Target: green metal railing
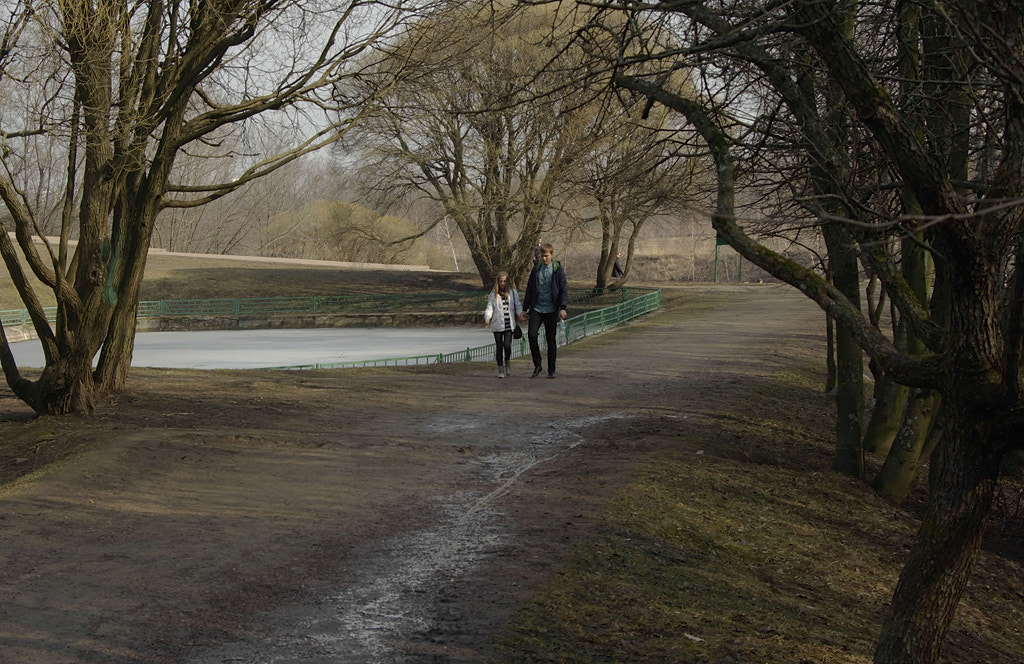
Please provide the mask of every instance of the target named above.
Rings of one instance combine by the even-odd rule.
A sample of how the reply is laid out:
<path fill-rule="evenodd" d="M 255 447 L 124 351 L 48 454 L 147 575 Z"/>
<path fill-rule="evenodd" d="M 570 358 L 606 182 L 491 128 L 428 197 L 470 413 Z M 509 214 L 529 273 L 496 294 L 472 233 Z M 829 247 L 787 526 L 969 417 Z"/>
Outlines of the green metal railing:
<path fill-rule="evenodd" d="M 0 323 L 6 326 L 26 325 L 31 324 L 31 320 L 26 309 L 19 309 L 17 310 L 10 310 L 0 311 Z M 56 307 L 44 307 L 43 311 L 48 321 L 52 323 L 56 318 Z"/>
<path fill-rule="evenodd" d="M 614 305 L 587 312 L 568 319 L 556 335 L 556 344 L 563 346 L 616 326 L 624 322 L 660 308 L 662 291 L 649 289 L 631 289 L 632 298 Z M 382 359 L 319 363 L 274 367 L 272 369 L 291 370 L 381 367 L 480 361 L 494 358 L 495 347 L 493 343 L 454 352 Z M 528 341 L 524 333 L 523 338 L 512 343 L 512 358 L 529 355 Z M 547 345 L 542 335 L 539 340 L 542 350 Z"/>
<path fill-rule="evenodd" d="M 388 313 L 429 308 L 434 310 L 443 309 L 483 310 L 488 293 L 472 292 L 462 293 L 443 292 L 393 295 L 356 295 L 267 298 L 148 301 L 139 303 L 138 318 L 168 316 L 224 316 L 247 315 L 263 316 L 320 313 Z M 658 309 L 661 302 L 661 290 L 624 287 L 620 290 L 570 289 L 569 305 L 577 307 L 606 305 L 572 317 L 560 327 L 556 340 L 562 346 L 613 327 L 633 318 Z M 454 352 L 373 360 L 319 363 L 278 367 L 274 369 L 307 369 L 394 366 L 477 361 L 493 358 L 494 344 L 489 344 Z M 25 325 L 32 323 L 25 309 L 0 311 L 0 321 L 4 326 Z M 530 354 L 526 336 L 512 344 L 512 357 L 521 357 Z M 44 312 L 51 323 L 55 320 L 56 307 L 45 307 Z M 545 347 L 545 339 L 540 337 L 541 347 Z"/>
<path fill-rule="evenodd" d="M 483 310 L 488 292 L 467 292 L 431 292 L 400 294 L 367 294 L 323 296 L 256 298 L 237 298 L 143 301 L 138 304 L 137 318 L 230 316 L 275 316 L 313 314 L 393 313 L 422 310 Z M 624 288 L 619 290 L 569 289 L 570 304 L 577 307 L 609 305 L 627 301 L 650 291 L 648 289 Z M 0 311 L 0 322 L 6 326 L 24 325 L 32 323 L 25 309 Z M 44 307 L 48 322 L 55 322 L 57 307 Z"/>

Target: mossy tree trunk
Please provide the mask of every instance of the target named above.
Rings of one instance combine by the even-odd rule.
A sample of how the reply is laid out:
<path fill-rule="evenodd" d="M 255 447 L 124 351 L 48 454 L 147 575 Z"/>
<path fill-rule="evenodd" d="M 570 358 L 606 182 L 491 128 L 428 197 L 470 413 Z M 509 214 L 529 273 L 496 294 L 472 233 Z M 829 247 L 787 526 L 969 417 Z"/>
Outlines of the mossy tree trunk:
<path fill-rule="evenodd" d="M 917 389 L 909 398 L 894 441 L 889 450 L 882 467 L 872 482 L 873 489 L 893 504 L 901 504 L 907 496 L 922 466 L 933 423 L 939 402 L 939 397 L 934 391 Z"/>
<path fill-rule="evenodd" d="M 876 376 L 873 392 L 873 404 L 864 435 L 864 448 L 866 453 L 887 455 L 898 433 L 907 401 L 908 388 L 898 384 L 882 371 Z"/>
<path fill-rule="evenodd" d="M 908 392 L 907 388 L 895 382 L 879 365 L 875 360 L 871 359 L 868 364 L 874 380 L 872 391 L 872 403 L 867 425 L 865 429 L 863 447 L 867 454 L 887 454 L 897 434 L 904 409 Z M 888 304 L 883 290 L 878 290 L 879 280 L 875 275 L 871 275 L 866 291 L 868 314 L 873 325 L 881 330 L 883 313 Z M 906 348 L 906 325 L 900 322 L 898 311 L 890 306 L 891 311 L 893 336 L 897 347 Z"/>
<path fill-rule="evenodd" d="M 904 411 L 894 443 L 887 451 L 885 462 L 871 484 L 877 492 L 891 502 L 899 504 L 906 498 L 919 471 L 925 465 L 923 455 L 928 454 L 928 441 L 941 399 L 934 390 L 917 389 L 911 397 Z M 902 248 L 902 273 L 918 302 L 923 305 L 930 300 L 931 260 L 922 247 L 923 237 L 915 236 L 904 240 Z M 910 332 L 897 337 L 909 355 L 922 356 L 928 354 L 928 349 L 919 337 Z M 921 214 L 920 207 L 912 195 L 905 194 L 904 205 L 913 213 Z M 942 307 L 938 306 L 934 316 L 941 316 Z M 941 299 L 941 288 L 936 303 Z"/>

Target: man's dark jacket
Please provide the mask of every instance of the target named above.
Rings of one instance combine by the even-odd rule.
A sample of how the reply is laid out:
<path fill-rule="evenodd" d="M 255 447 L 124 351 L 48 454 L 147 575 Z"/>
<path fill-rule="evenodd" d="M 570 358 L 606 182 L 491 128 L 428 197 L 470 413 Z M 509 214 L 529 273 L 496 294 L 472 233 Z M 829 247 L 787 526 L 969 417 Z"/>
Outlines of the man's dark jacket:
<path fill-rule="evenodd" d="M 551 265 L 553 269 L 551 284 L 552 294 L 552 299 L 557 310 L 566 310 L 568 302 L 568 288 L 565 273 L 559 261 L 553 260 Z M 542 261 L 537 261 L 529 276 L 523 306 L 524 312 L 528 312 L 537 304 L 538 284 L 538 270 L 544 265 Z"/>

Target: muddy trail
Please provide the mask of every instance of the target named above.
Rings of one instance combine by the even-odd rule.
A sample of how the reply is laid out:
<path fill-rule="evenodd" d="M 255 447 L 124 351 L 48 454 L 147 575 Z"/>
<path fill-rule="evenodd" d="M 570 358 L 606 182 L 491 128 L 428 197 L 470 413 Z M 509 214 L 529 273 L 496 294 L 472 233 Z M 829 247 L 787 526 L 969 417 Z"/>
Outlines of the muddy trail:
<path fill-rule="evenodd" d="M 750 376 L 767 376 L 821 353 L 823 317 L 805 298 L 782 285 L 677 289 L 666 293 L 664 310 L 560 351 L 558 378 L 530 380 L 529 359 L 516 360 L 511 378 L 498 380 L 490 363 L 394 369 L 308 372 L 143 370 L 133 377 L 130 393 L 111 400 L 91 417 L 26 420 L 12 399 L 0 400 L 8 465 L 59 446 L 76 453 L 6 485 L 3 492 L 0 594 L 0 661 L 24 663 L 405 663 L 486 661 L 507 617 L 562 563 L 569 548 L 583 537 L 639 459 L 685 439 L 688 423 L 741 401 L 744 383 Z"/>

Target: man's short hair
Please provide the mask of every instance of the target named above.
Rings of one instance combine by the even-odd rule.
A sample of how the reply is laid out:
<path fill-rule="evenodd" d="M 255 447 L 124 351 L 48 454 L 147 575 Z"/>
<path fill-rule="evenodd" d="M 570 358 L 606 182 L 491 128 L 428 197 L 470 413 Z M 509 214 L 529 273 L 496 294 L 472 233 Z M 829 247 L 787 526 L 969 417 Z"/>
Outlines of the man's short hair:
<path fill-rule="evenodd" d="M 540 245 L 541 250 L 553 253 L 554 249 L 553 245 L 550 243 L 544 243 Z"/>

